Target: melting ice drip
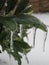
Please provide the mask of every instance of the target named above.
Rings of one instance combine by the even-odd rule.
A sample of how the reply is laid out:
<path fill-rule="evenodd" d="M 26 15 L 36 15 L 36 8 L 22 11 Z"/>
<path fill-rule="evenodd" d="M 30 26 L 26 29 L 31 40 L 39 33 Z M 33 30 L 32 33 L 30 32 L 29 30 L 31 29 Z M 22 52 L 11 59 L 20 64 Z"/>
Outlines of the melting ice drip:
<path fill-rule="evenodd" d="M 10 40 L 11 38 L 10 43 L 10 50 L 13 51 L 13 31 L 11 31 L 11 33 Z"/>
<path fill-rule="evenodd" d="M 24 25 L 20 24 L 20 38 L 23 38 L 23 26 Z"/>
<path fill-rule="evenodd" d="M 33 40 L 33 49 L 35 46 L 35 42 L 36 32 L 37 28 L 34 28 Z"/>
<path fill-rule="evenodd" d="M 26 54 L 25 57 L 27 61 L 28 65 L 29 63 L 29 61 Z"/>
<path fill-rule="evenodd" d="M 43 49 L 44 52 L 45 50 L 45 44 L 47 37 L 47 33 L 49 32 L 45 32 L 44 37 Z"/>
<path fill-rule="evenodd" d="M 22 38 L 23 39 L 23 25 L 22 24 L 20 24 L 20 38 Z M 26 54 L 24 53 L 25 54 L 25 58 L 26 58 L 28 64 L 29 63 L 29 61 Z M 24 51 L 25 52 L 25 51 Z"/>
<path fill-rule="evenodd" d="M 11 32 L 10 39 L 10 51 L 13 52 L 13 36 L 14 32 L 13 31 L 9 31 Z M 10 64 L 8 65 L 11 65 L 12 61 L 11 56 L 11 54 L 9 54 L 10 60 L 9 59 Z"/>
<path fill-rule="evenodd" d="M 47 37 L 47 33 L 49 32 L 44 32 L 44 40 L 43 47 L 43 51 L 45 51 L 45 45 Z M 33 39 L 33 47 L 35 47 L 35 42 L 36 32 L 37 28 L 34 28 L 34 32 Z"/>

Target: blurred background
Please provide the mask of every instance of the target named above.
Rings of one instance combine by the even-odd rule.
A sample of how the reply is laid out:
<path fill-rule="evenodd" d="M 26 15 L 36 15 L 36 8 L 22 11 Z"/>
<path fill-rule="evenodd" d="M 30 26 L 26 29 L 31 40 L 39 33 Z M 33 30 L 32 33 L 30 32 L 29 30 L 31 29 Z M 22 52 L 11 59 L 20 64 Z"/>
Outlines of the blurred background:
<path fill-rule="evenodd" d="M 34 12 L 34 13 L 43 12 L 49 12 L 49 0 L 30 0 L 31 5 L 32 3 L 32 8 Z"/>

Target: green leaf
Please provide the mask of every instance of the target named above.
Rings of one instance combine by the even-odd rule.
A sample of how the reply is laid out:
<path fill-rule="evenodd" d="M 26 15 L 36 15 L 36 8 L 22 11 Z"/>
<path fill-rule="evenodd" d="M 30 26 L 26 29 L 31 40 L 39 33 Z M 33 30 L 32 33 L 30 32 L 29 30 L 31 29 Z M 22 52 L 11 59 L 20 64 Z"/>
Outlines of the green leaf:
<path fill-rule="evenodd" d="M 11 54 L 14 58 L 14 59 L 18 61 L 18 65 L 21 65 L 21 60 L 22 56 L 17 53 L 13 52 L 10 52 Z"/>
<path fill-rule="evenodd" d="M 0 23 L 2 23 L 7 29 L 11 30 L 15 30 L 16 28 L 16 23 L 17 22 L 13 21 L 13 17 L 7 16 L 0 16 Z"/>
<path fill-rule="evenodd" d="M 2 23 L 6 26 L 10 28 L 11 27 L 12 30 L 16 25 L 15 23 L 24 24 L 24 25 L 27 24 L 33 25 L 32 26 L 40 29 L 47 32 L 47 28 L 45 24 L 40 21 L 40 20 L 35 17 L 31 15 L 25 14 L 20 14 L 22 15 L 14 16 L 4 16 L 6 17 L 0 16 L 0 23 Z M 10 24 L 11 24 L 12 25 L 10 25 Z"/>
<path fill-rule="evenodd" d="M 12 22 L 10 19 L 9 21 L 5 21 L 4 24 L 5 25 L 7 29 L 11 30 L 15 30 L 16 28 L 16 22 L 12 20 Z"/>
<path fill-rule="evenodd" d="M 17 50 L 19 52 L 23 53 L 25 49 L 26 51 L 27 54 L 31 49 L 32 47 L 27 44 L 27 43 L 22 40 L 21 41 L 17 40 L 14 40 L 14 50 L 16 51 Z M 20 39 L 20 38 L 19 37 L 19 39 Z"/>
<path fill-rule="evenodd" d="M 40 29 L 47 32 L 47 28 L 45 24 L 41 22 L 38 18 L 37 18 L 32 15 L 22 14 L 18 16 L 17 19 L 16 19 L 19 24 L 25 24 L 23 25 L 28 24 L 32 25 L 32 26 Z"/>

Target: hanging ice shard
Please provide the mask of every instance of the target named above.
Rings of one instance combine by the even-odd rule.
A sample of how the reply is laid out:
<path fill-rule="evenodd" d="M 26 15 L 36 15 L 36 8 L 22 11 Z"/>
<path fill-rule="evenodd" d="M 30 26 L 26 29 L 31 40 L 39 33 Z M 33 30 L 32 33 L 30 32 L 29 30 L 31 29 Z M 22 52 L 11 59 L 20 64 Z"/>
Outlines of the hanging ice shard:
<path fill-rule="evenodd" d="M 27 61 L 28 65 L 29 63 L 29 61 L 26 54 L 25 57 Z"/>
<path fill-rule="evenodd" d="M 35 46 L 35 42 L 36 32 L 37 28 L 34 28 L 33 40 L 33 49 Z"/>
<path fill-rule="evenodd" d="M 13 33 L 15 32 L 11 31 L 10 42 L 10 50 L 13 51 Z"/>
<path fill-rule="evenodd" d="M 20 24 L 20 38 L 24 39 L 23 38 L 23 26 L 24 25 Z"/>
<path fill-rule="evenodd" d="M 10 31 L 11 35 L 10 33 L 10 52 L 13 52 L 13 36 L 14 32 L 12 31 Z M 9 54 L 9 65 L 11 65 L 12 61 L 11 58 L 11 54 Z"/>
<path fill-rule="evenodd" d="M 45 32 L 44 37 L 43 49 L 43 53 L 45 50 L 45 45 L 47 37 L 47 33 L 49 32 Z"/>

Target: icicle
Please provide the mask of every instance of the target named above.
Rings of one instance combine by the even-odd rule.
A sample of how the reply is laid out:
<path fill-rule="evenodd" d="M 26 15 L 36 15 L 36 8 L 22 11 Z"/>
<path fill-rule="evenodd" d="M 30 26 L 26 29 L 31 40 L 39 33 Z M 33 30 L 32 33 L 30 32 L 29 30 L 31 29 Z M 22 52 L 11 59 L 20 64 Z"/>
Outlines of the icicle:
<path fill-rule="evenodd" d="M 10 49 L 13 53 L 13 31 L 11 31 L 10 42 Z"/>
<path fill-rule="evenodd" d="M 34 32 L 33 39 L 33 49 L 35 46 L 35 42 L 36 32 L 37 28 L 34 28 Z"/>
<path fill-rule="evenodd" d="M 7 0 L 6 0 L 5 5 L 7 8 Z"/>
<path fill-rule="evenodd" d="M 15 32 L 11 31 L 9 32 L 11 32 L 10 39 L 10 52 L 13 52 L 13 33 Z M 9 62 L 10 62 L 9 65 L 11 65 L 12 61 L 11 56 L 11 54 L 9 54 L 9 59 L 10 57 Z"/>
<path fill-rule="evenodd" d="M 29 61 L 27 57 L 26 51 L 23 49 L 23 53 L 28 64 L 29 64 Z"/>
<path fill-rule="evenodd" d="M 26 54 L 25 57 L 27 61 L 28 65 L 29 63 L 29 61 Z"/>
<path fill-rule="evenodd" d="M 23 26 L 24 25 L 20 24 L 20 38 L 24 39 L 23 38 Z"/>
<path fill-rule="evenodd" d="M 16 32 L 19 32 L 19 25 L 20 24 L 16 23 Z"/>
<path fill-rule="evenodd" d="M 44 37 L 43 49 L 43 53 L 45 50 L 45 44 L 47 37 L 47 32 L 45 32 Z"/>

